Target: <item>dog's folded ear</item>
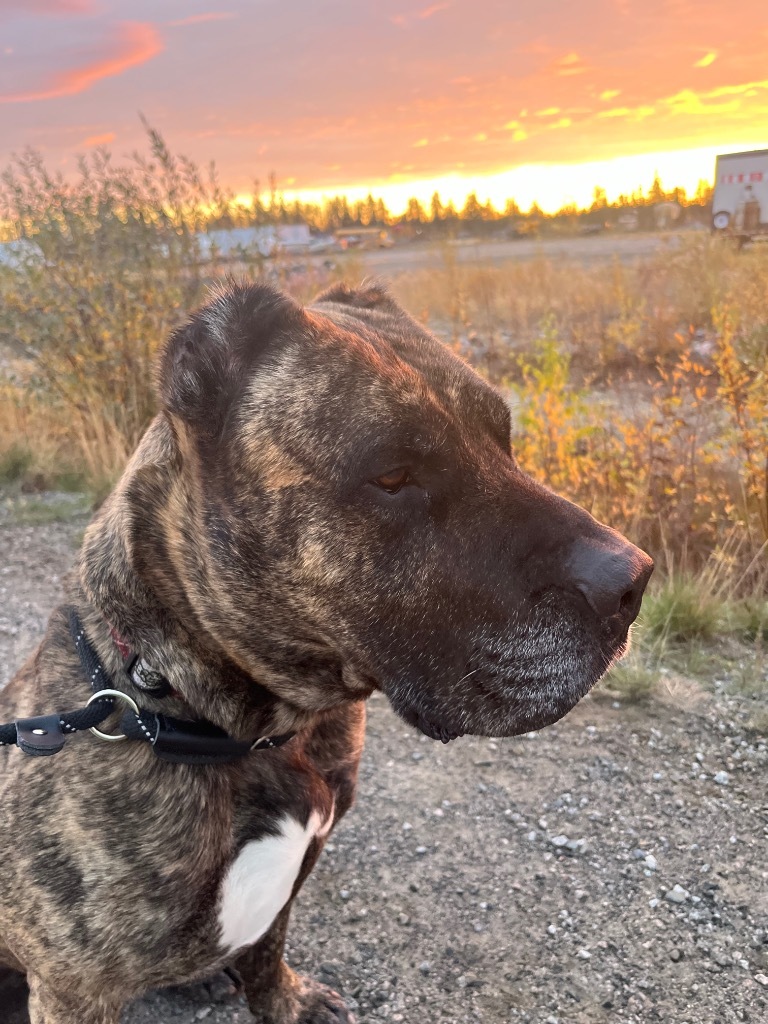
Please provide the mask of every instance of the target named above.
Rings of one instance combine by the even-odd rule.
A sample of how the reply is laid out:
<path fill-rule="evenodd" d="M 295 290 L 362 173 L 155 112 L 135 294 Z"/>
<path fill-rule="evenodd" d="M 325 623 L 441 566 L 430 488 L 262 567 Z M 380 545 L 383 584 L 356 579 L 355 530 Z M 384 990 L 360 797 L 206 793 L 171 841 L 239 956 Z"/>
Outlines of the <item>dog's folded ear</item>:
<path fill-rule="evenodd" d="M 342 282 L 325 290 L 313 300 L 313 304 L 332 303 L 367 310 L 379 310 L 392 314 L 404 314 L 404 311 L 392 297 L 383 285 L 376 283 L 363 284 L 358 288 L 351 288 Z"/>
<path fill-rule="evenodd" d="M 229 284 L 223 287 L 182 326 L 172 333 L 161 354 L 158 375 L 159 396 L 164 408 L 184 421 L 203 429 L 209 435 L 218 433 L 224 416 L 247 381 L 250 370 L 265 353 L 271 343 L 303 327 L 306 321 L 303 308 L 286 294 L 265 284 Z"/>

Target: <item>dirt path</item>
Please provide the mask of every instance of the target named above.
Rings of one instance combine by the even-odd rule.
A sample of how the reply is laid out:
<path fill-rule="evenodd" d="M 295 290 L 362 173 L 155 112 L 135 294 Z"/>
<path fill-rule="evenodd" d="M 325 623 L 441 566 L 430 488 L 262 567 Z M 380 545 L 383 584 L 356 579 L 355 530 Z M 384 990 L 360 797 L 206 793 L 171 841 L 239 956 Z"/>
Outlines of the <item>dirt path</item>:
<path fill-rule="evenodd" d="M 588 698 L 564 722 L 538 735 L 499 742 L 467 738 L 445 747 L 415 735 L 393 716 L 382 699 L 373 699 L 358 804 L 335 834 L 299 901 L 290 936 L 289 962 L 342 990 L 362 1021 L 588 1024 L 614 1022 L 705 1024 L 768 1021 L 768 805 L 766 740 L 747 729 L 747 711 L 737 699 L 686 696 L 640 708 L 619 707 L 605 698 Z M 33 644 L 54 601 L 84 522 L 38 526 L 0 525 L 0 664 L 6 676 Z M 247 1023 L 251 1018 L 241 1001 L 203 988 L 151 994 L 126 1011 L 125 1024 Z"/>

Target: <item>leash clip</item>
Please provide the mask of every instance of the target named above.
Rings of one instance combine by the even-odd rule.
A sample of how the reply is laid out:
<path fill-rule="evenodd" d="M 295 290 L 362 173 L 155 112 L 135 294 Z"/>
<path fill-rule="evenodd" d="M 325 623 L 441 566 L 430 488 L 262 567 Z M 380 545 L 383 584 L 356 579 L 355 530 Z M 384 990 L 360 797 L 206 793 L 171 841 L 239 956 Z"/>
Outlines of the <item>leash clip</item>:
<path fill-rule="evenodd" d="M 63 747 L 65 743 L 65 738 L 58 715 L 47 715 L 16 721 L 17 745 L 24 753 L 34 756 L 48 756 L 58 753 Z"/>

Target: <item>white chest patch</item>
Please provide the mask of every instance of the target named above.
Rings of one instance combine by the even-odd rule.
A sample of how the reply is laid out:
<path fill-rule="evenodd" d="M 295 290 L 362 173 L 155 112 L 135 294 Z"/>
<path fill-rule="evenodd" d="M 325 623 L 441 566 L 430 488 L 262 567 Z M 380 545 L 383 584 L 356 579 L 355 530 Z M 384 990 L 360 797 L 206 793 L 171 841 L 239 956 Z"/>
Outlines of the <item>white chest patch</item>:
<path fill-rule="evenodd" d="M 327 834 L 333 819 L 333 812 L 324 824 L 318 812 L 312 812 L 305 828 L 296 819 L 287 814 L 278 824 L 279 834 L 247 843 L 230 866 L 223 881 L 219 911 L 220 944 L 230 952 L 253 944 L 266 932 L 289 898 L 307 849 L 314 836 Z"/>

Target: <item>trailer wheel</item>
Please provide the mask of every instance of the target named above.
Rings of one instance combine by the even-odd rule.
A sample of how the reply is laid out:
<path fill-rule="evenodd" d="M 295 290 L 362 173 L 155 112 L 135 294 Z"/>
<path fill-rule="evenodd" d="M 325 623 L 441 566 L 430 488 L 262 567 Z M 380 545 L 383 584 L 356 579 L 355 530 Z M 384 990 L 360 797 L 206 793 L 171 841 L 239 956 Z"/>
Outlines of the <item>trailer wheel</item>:
<path fill-rule="evenodd" d="M 713 215 L 713 225 L 716 230 L 723 231 L 728 228 L 730 221 L 730 214 L 726 211 L 719 211 Z"/>

